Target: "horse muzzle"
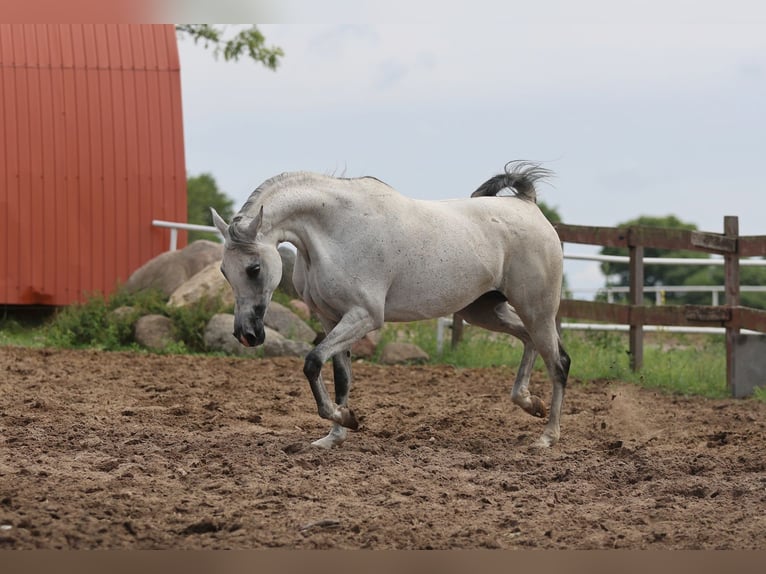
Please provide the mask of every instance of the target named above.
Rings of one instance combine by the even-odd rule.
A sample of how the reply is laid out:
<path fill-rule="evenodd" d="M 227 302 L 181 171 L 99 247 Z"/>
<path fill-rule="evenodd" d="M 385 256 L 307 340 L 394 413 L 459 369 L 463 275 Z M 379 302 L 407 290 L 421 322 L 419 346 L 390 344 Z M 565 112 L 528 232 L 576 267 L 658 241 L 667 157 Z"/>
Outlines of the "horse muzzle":
<path fill-rule="evenodd" d="M 235 325 L 235 329 L 233 335 L 244 347 L 255 347 L 263 344 L 265 340 L 265 329 L 262 320 L 255 320 L 252 325 L 243 326 Z"/>

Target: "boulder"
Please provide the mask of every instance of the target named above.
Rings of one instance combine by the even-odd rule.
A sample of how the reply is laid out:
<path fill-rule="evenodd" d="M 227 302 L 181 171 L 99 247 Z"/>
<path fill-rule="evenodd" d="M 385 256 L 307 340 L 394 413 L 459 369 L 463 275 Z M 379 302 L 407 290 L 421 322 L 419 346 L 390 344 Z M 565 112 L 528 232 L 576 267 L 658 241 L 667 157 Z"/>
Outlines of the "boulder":
<path fill-rule="evenodd" d="M 316 338 L 316 332 L 303 321 L 294 313 L 284 306 L 276 302 L 272 301 L 267 309 L 264 319 L 264 324 L 289 339 L 300 341 L 307 343 L 313 343 Z"/>
<path fill-rule="evenodd" d="M 302 341 L 288 339 L 273 329 L 265 327 L 266 336 L 263 346 L 264 357 L 287 356 L 294 356 L 303 357 L 313 348 L 312 345 Z"/>
<path fill-rule="evenodd" d="M 198 240 L 179 250 L 165 252 L 150 260 L 136 270 L 122 287 L 128 294 L 150 289 L 158 289 L 168 297 L 183 283 L 198 272 L 214 261 L 221 261 L 224 245 L 212 241 Z"/>
<path fill-rule="evenodd" d="M 420 363 L 428 361 L 430 358 L 428 354 L 415 344 L 398 342 L 391 342 L 384 347 L 381 356 L 381 362 L 385 364 L 412 363 Z"/>
<path fill-rule="evenodd" d="M 235 339 L 233 335 L 234 323 L 234 315 L 225 313 L 214 315 L 208 322 L 203 333 L 203 340 L 207 350 L 217 352 L 222 352 L 233 355 L 246 356 L 254 356 L 257 352 L 255 348 L 249 348 L 244 346 Z"/>
<path fill-rule="evenodd" d="M 137 320 L 134 329 L 134 338 L 138 344 L 149 349 L 159 351 L 163 350 L 172 343 L 176 342 L 171 319 L 162 315 L 152 314 L 143 316 Z"/>
<path fill-rule="evenodd" d="M 111 317 L 118 321 L 128 321 L 133 319 L 135 315 L 139 312 L 138 309 L 132 306 L 121 306 L 116 308 L 110 312 Z"/>
<path fill-rule="evenodd" d="M 234 318 L 233 314 L 216 314 L 211 318 L 206 327 L 203 336 L 206 347 L 209 351 L 216 351 L 239 356 L 253 356 L 258 354 L 259 349 L 263 349 L 263 355 L 267 357 L 282 356 L 305 356 L 313 347 L 307 343 L 289 340 L 273 329 L 266 327 L 266 336 L 263 346 L 259 348 L 249 348 L 242 345 L 233 337 Z"/>
<path fill-rule="evenodd" d="M 193 304 L 206 297 L 210 299 L 219 297 L 224 306 L 234 306 L 234 297 L 232 289 L 220 270 L 220 260 L 215 260 L 179 286 L 169 297 L 168 306 L 183 307 Z"/>
<path fill-rule="evenodd" d="M 289 306 L 292 311 L 300 318 L 305 321 L 308 321 L 311 315 L 311 312 L 307 304 L 303 301 L 299 299 L 294 299 L 289 302 Z"/>
<path fill-rule="evenodd" d="M 351 351 L 353 357 L 358 358 L 372 358 L 374 355 L 381 337 L 381 332 L 379 330 L 368 333 L 365 337 L 353 344 Z"/>

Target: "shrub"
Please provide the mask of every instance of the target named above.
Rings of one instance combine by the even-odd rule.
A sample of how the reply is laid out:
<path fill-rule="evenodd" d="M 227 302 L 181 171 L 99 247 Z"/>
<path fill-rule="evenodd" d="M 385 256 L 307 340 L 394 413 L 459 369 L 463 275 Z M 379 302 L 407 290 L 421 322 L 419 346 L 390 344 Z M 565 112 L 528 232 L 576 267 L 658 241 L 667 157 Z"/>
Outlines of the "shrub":
<path fill-rule="evenodd" d="M 206 350 L 204 342 L 204 329 L 212 316 L 225 310 L 219 297 L 214 298 L 205 298 L 186 307 L 168 307 L 166 315 L 173 321 L 176 336 L 184 345 L 187 352 L 202 352 Z"/>
<path fill-rule="evenodd" d="M 92 347 L 108 350 L 128 349 L 134 347 L 133 330 L 135 322 L 140 316 L 150 314 L 160 314 L 168 317 L 173 321 L 179 343 L 173 346 L 173 352 L 204 352 L 203 332 L 206 324 L 213 315 L 224 310 L 220 299 L 204 299 L 185 308 L 167 307 L 164 295 L 158 291 L 144 291 L 133 295 L 118 290 L 109 300 L 98 294 L 90 295 L 83 303 L 71 305 L 60 310 L 48 327 L 46 337 L 48 344 L 60 347 Z M 119 307 L 130 307 L 132 311 L 125 313 L 114 313 Z"/>

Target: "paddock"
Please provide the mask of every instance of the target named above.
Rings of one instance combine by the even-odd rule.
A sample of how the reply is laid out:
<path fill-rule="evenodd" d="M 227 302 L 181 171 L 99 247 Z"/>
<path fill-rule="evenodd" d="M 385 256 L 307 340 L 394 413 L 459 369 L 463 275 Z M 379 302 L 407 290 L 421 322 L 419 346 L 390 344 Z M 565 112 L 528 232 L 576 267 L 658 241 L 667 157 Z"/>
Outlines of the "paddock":
<path fill-rule="evenodd" d="M 325 427 L 316 416 L 300 358 L 263 360 L 1 347 L 0 364 L 0 549 L 194 549 L 297 548 L 444 549 L 513 548 L 582 549 L 764 549 L 766 526 L 766 404 L 752 399 L 707 399 L 666 395 L 614 380 L 570 380 L 562 418 L 562 440 L 543 452 L 529 448 L 544 424 L 510 403 L 511 369 L 458 369 L 447 366 L 383 366 L 356 362 L 355 404 L 361 425 L 340 448 L 325 452 L 308 445 Z M 536 372 L 530 384 L 548 401 L 551 386 Z"/>

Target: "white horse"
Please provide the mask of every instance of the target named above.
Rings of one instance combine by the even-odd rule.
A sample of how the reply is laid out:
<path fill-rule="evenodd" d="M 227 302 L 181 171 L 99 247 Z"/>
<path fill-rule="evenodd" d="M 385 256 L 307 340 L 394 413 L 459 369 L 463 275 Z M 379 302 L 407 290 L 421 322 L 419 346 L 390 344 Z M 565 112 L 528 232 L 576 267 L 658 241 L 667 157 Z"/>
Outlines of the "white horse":
<path fill-rule="evenodd" d="M 234 336 L 247 348 L 263 344 L 265 336 L 263 318 L 283 271 L 277 244 L 288 241 L 298 248 L 293 279 L 296 288 L 323 326 L 327 336 L 305 357 L 304 370 L 322 418 L 334 422 L 327 436 L 311 444 L 329 449 L 347 438 L 347 429 L 358 429 L 358 420 L 347 404 L 351 381 L 350 349 L 352 344 L 388 321 L 397 322 L 434 318 L 456 313 L 469 323 L 518 337 L 524 344 L 524 352 L 512 393 L 512 400 L 532 416 L 545 417 L 544 401 L 528 392 L 529 375 L 539 352 L 553 384 L 550 418 L 535 446 L 551 446 L 560 438 L 560 417 L 570 360 L 562 345 L 555 322 L 562 288 L 563 258 L 559 236 L 537 206 L 534 183 L 551 172 L 528 162 L 510 162 L 503 173 L 485 182 L 468 198 L 443 201 L 412 200 L 373 177 L 347 179 L 302 172 L 281 174 L 264 182 L 252 194 L 229 225 L 212 209 L 213 221 L 226 240 L 221 270 L 232 287 L 235 298 Z M 333 358 L 335 402 L 331 400 L 321 377 L 322 364 Z M 513 195 L 497 196 L 505 188 Z"/>

